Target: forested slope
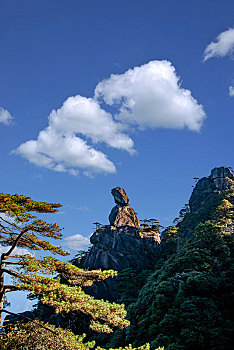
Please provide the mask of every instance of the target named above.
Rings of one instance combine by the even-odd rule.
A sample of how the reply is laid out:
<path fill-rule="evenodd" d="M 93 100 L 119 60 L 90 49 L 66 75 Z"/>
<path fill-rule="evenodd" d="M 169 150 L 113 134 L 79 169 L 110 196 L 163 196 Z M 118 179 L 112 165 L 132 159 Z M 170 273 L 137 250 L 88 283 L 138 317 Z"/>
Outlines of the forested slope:
<path fill-rule="evenodd" d="M 163 344 L 166 350 L 221 349 L 229 350 L 233 349 L 232 339 L 233 335 L 233 274 L 234 270 L 233 257 L 233 176 L 231 170 L 222 167 L 214 169 L 210 177 L 201 179 L 195 187 L 188 207 L 180 213 L 180 220 L 175 227 L 168 228 L 163 234 L 163 238 L 160 247 L 161 257 L 158 261 L 152 274 L 148 277 L 147 281 L 141 290 L 135 302 L 130 304 L 127 309 L 131 324 L 126 331 L 116 331 L 107 347 L 130 342 L 138 346 L 146 342 L 150 342 L 152 350 Z"/>

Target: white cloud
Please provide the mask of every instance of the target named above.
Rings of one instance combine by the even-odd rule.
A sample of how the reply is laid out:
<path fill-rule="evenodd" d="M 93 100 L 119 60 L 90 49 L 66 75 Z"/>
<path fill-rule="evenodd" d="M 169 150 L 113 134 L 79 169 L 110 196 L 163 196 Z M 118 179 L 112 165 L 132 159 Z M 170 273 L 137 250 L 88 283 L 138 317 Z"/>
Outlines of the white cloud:
<path fill-rule="evenodd" d="M 12 254 L 17 255 L 21 255 L 28 254 L 33 256 L 33 254 L 31 252 L 24 248 L 20 248 L 16 247 L 13 252 Z M 0 254 L 7 252 L 10 248 L 10 246 L 8 246 L 4 247 L 0 245 Z"/>
<path fill-rule="evenodd" d="M 233 86 L 229 86 L 229 95 L 230 97 L 234 97 L 234 87 Z"/>
<path fill-rule="evenodd" d="M 133 141 L 129 136 L 121 132 L 123 125 L 114 121 L 111 115 L 101 108 L 97 101 L 91 98 L 88 98 L 77 95 L 77 96 L 68 98 L 60 109 L 52 111 L 49 117 L 49 124 L 51 129 L 57 133 L 66 135 L 75 134 L 81 134 L 92 139 L 93 143 L 104 142 L 114 148 L 126 150 L 131 153 L 133 152 Z"/>
<path fill-rule="evenodd" d="M 0 108 L 0 123 L 7 125 L 9 125 L 11 121 L 13 119 L 13 115 L 12 117 L 11 114 L 5 109 L 1 107 Z"/>
<path fill-rule="evenodd" d="M 211 58 L 214 57 L 223 57 L 227 55 L 231 55 L 233 53 L 234 49 L 234 28 L 229 28 L 229 29 L 219 34 L 216 39 L 216 42 L 211 42 L 206 48 L 204 52 L 204 61 L 206 61 Z"/>
<path fill-rule="evenodd" d="M 91 176 L 96 173 L 115 173 L 116 169 L 114 164 L 103 151 L 97 150 L 97 144 L 103 144 L 121 150 L 125 150 L 131 154 L 135 152 L 133 139 L 126 133 L 130 130 L 134 130 L 134 126 L 141 130 L 145 128 L 171 128 L 178 129 L 187 128 L 193 131 L 200 131 L 205 115 L 203 108 L 192 96 L 189 90 L 181 88 L 179 78 L 176 74 L 175 69 L 169 61 L 152 61 L 147 64 L 129 70 L 123 74 L 112 76 L 97 85 L 94 98 L 88 98 L 78 95 L 67 99 L 60 108 L 51 112 L 48 118 L 48 127 L 39 132 L 37 140 L 30 140 L 20 145 L 13 153 L 19 154 L 34 164 L 43 167 L 59 172 L 67 172 L 73 175 L 77 175 L 81 169 L 84 175 Z M 109 105 L 113 105 L 117 113 L 113 116 L 100 106 L 103 100 Z M 131 129 L 128 124 L 132 124 Z"/>
<path fill-rule="evenodd" d="M 30 140 L 20 145 L 14 152 L 21 155 L 36 165 L 48 168 L 58 172 L 68 172 L 72 175 L 77 175 L 78 171 L 73 168 L 79 168 L 92 173 L 104 172 L 105 173 L 114 173 L 116 170 L 114 165 L 107 157 L 104 153 L 96 150 L 90 146 L 82 139 L 72 134 L 70 135 L 65 135 L 59 134 L 49 127 L 48 128 L 40 132 L 37 140 Z"/>
<path fill-rule="evenodd" d="M 88 145 L 87 141 L 77 136 L 77 134 L 91 138 L 92 143 L 103 142 L 112 147 L 128 151 L 130 153 L 134 152 L 132 139 L 127 135 L 121 132 L 123 125 L 114 121 L 111 115 L 103 110 L 95 100 L 77 95 L 77 96 L 68 98 L 60 109 L 52 111 L 49 117 L 49 126 L 40 132 L 37 139 L 28 141 L 20 145 L 15 152 L 23 156 L 36 165 L 48 168 L 58 172 L 68 172 L 72 175 L 78 175 L 78 169 L 83 169 L 85 174 L 101 173 L 114 173 L 116 170 L 114 164 L 109 160 L 105 154 Z"/>
<path fill-rule="evenodd" d="M 123 123 L 131 123 L 137 125 L 139 129 L 150 128 L 171 128 L 178 129 L 187 128 L 194 131 L 199 131 L 205 117 L 205 113 L 203 109 L 192 96 L 189 90 L 181 88 L 179 78 L 176 74 L 175 69 L 169 61 L 152 61 L 147 64 L 128 70 L 125 74 L 114 75 L 98 84 L 95 91 L 95 97 L 100 100 L 102 97 L 106 104 L 111 105 L 117 105 L 119 113 L 114 116 Z"/>
<path fill-rule="evenodd" d="M 87 249 L 90 244 L 90 242 L 89 238 L 82 236 L 84 235 L 79 234 L 75 234 L 75 235 L 70 236 L 63 239 L 63 245 L 68 248 L 74 250 L 82 250 Z"/>

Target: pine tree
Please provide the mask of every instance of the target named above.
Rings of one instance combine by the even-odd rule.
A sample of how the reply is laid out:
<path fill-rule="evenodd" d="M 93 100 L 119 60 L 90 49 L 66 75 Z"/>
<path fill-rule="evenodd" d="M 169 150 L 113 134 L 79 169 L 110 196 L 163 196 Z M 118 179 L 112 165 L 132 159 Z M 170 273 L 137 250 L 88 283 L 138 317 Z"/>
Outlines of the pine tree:
<path fill-rule="evenodd" d="M 56 223 L 50 224 L 34 215 L 34 213 L 55 213 L 61 205 L 53 203 L 39 202 L 33 200 L 29 197 L 20 195 L 0 194 L 0 245 L 7 247 L 7 251 L 1 255 L 0 266 L 0 322 L 4 308 L 4 301 L 6 293 L 17 290 L 26 290 L 40 295 L 40 300 L 45 303 L 54 307 L 57 312 L 67 312 L 73 310 L 78 310 L 92 317 L 90 326 L 92 329 L 100 332 L 112 332 L 112 327 L 117 327 L 124 328 L 130 324 L 125 318 L 126 312 L 123 305 L 116 304 L 101 300 L 97 300 L 86 294 L 81 287 L 92 285 L 94 281 L 106 279 L 111 276 L 115 276 L 117 273 L 111 270 L 107 271 L 96 270 L 92 271 L 86 271 L 71 264 L 62 262 L 54 257 L 48 256 L 39 259 L 27 254 L 19 255 L 14 253 L 15 248 L 19 247 L 31 250 L 41 250 L 64 256 L 68 254 L 62 248 L 51 244 L 48 239 L 62 239 L 61 229 Z M 13 285 L 4 285 L 4 274 L 10 275 L 14 280 Z M 41 236 L 47 238 L 47 240 L 39 238 Z"/>

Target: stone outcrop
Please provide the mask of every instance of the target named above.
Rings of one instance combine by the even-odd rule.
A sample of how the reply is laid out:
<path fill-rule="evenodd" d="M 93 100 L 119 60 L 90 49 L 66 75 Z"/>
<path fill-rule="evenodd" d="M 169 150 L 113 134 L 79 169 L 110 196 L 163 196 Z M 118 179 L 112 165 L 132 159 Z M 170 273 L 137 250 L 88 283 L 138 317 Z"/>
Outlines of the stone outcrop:
<path fill-rule="evenodd" d="M 214 184 L 216 188 L 217 189 L 223 191 L 231 189 L 230 188 L 230 179 L 234 180 L 234 176 L 230 168 L 224 167 L 215 167 L 211 172 L 211 174 L 209 178 Z"/>
<path fill-rule="evenodd" d="M 114 197 L 116 205 L 112 210 L 109 218 L 110 224 L 98 229 L 89 239 L 93 246 L 87 256 L 83 267 L 90 269 L 112 269 L 116 271 L 120 271 L 130 267 L 137 271 L 141 271 L 145 269 L 152 269 L 157 259 L 157 250 L 155 249 L 160 241 L 160 235 L 154 231 L 146 230 L 142 232 L 139 221 L 133 208 L 130 207 L 130 202 L 124 190 L 120 187 L 116 187 L 111 192 Z M 114 279 L 109 279 L 100 282 L 90 289 L 90 294 L 107 299 L 114 299 Z"/>
<path fill-rule="evenodd" d="M 215 218 L 217 208 L 221 203 L 224 198 L 228 199 L 234 205 L 234 177 L 233 173 L 231 169 L 227 167 L 215 167 L 211 172 L 210 176 L 201 178 L 197 183 L 195 187 L 189 200 L 188 212 L 187 213 L 179 224 L 179 235 L 182 239 L 183 237 L 188 238 L 192 236 L 196 227 L 198 223 L 203 223 L 209 220 L 214 220 Z M 162 239 L 166 236 L 162 233 Z"/>
<path fill-rule="evenodd" d="M 215 195 L 216 191 L 229 191 L 233 185 L 234 177 L 233 173 L 230 168 L 224 167 L 216 167 L 211 171 L 211 175 L 208 177 L 204 177 L 199 180 L 196 185 L 190 198 L 189 202 L 190 212 L 194 212 L 204 206 L 210 197 Z"/>
<path fill-rule="evenodd" d="M 118 271 L 126 268 L 131 267 L 135 270 L 139 271 L 153 267 L 155 261 L 154 250 L 158 243 L 159 237 L 155 236 L 152 234 L 147 233 L 140 235 L 139 231 L 135 227 L 127 226 L 118 227 L 114 228 L 113 226 L 106 226 L 105 228 L 97 230 L 91 237 L 90 242 L 94 245 L 87 256 L 84 264 L 84 268 L 95 269 L 101 268 L 102 269 L 112 269 Z"/>
<path fill-rule="evenodd" d="M 130 202 L 128 197 L 127 196 L 125 191 L 121 187 L 117 187 L 111 190 L 111 192 L 114 198 L 114 200 L 117 205 L 113 207 L 113 208 L 109 216 L 110 227 L 111 226 L 117 227 L 128 226 L 135 227 L 136 229 L 140 229 L 140 224 L 138 219 L 136 216 L 134 209 L 130 207 Z"/>
<path fill-rule="evenodd" d="M 116 187 L 111 190 L 111 194 L 113 195 L 115 203 L 118 205 L 123 206 L 129 206 L 130 204 L 129 198 L 128 197 L 124 189 L 120 187 Z"/>

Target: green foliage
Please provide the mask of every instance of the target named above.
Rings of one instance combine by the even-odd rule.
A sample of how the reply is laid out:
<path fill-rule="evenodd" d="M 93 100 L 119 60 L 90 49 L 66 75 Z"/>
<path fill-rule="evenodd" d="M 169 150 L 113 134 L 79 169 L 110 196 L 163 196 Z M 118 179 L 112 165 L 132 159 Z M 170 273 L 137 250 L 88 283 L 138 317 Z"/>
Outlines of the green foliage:
<path fill-rule="evenodd" d="M 109 348 L 109 350 L 150 350 L 150 346 L 148 343 L 144 345 L 136 348 L 134 347 L 133 349 L 132 345 L 129 345 L 123 348 L 124 347 L 117 348 L 119 349 L 115 348 L 116 349 L 112 348 Z M 95 348 L 98 350 L 104 350 L 103 348 L 99 347 Z M 156 349 L 154 350 L 164 350 L 164 348 L 160 348 L 160 347 Z"/>
<path fill-rule="evenodd" d="M 18 322 L 8 325 L 5 330 L 0 332 L 0 350 L 64 350 L 87 350 L 91 349 L 102 350 L 106 350 L 98 346 L 95 348 L 95 342 L 83 342 L 85 335 L 74 335 L 70 330 L 66 329 L 58 328 L 53 325 L 37 320 L 24 323 L 26 322 Z M 108 350 L 150 350 L 149 343 L 134 349 L 131 344 L 123 348 L 122 347 Z M 164 348 L 159 348 L 156 350 L 164 350 Z"/>
<path fill-rule="evenodd" d="M 150 219 L 146 219 L 140 220 L 141 224 L 141 227 L 139 231 L 140 236 L 144 237 L 143 236 L 143 233 L 146 232 L 150 233 L 151 235 L 155 235 L 157 238 L 160 233 L 160 229 L 164 228 L 162 227 L 164 226 L 160 225 L 157 219 L 152 218 Z"/>
<path fill-rule="evenodd" d="M 11 216 L 15 217 L 19 221 L 25 222 L 36 217 L 30 213 L 34 211 L 40 213 L 55 213 L 60 206 L 60 204 L 34 201 L 29 197 L 17 194 L 13 195 L 0 193 L 0 212 L 3 212 Z"/>
<path fill-rule="evenodd" d="M 177 239 L 177 235 L 178 227 L 174 226 L 169 226 L 162 232 L 162 236 L 160 245 L 159 250 L 160 248 L 160 258 L 164 260 L 166 260 L 173 255 L 176 251 Z"/>
<path fill-rule="evenodd" d="M 8 326 L 6 332 L 0 332 L 0 350 L 18 350 L 22 349 L 33 350 L 86 350 L 94 348 L 95 344 L 94 342 L 82 343 L 85 335 L 81 336 L 76 336 L 69 330 L 56 327 L 37 320 L 36 322 L 30 322 L 26 323 L 18 322 L 12 325 Z"/>
<path fill-rule="evenodd" d="M 229 226 L 231 229 L 234 217 L 234 206 L 229 200 L 225 199 L 223 199 L 221 203 L 217 208 L 214 213 L 213 220 L 217 221 L 219 225 L 220 225 L 224 228 L 226 228 L 226 233 L 230 233 Z"/>
<path fill-rule="evenodd" d="M 137 301 L 128 307 L 128 313 L 131 324 L 127 331 L 121 334 L 126 334 L 126 341 L 135 344 L 142 344 L 147 341 L 151 342 L 152 349 L 164 343 L 165 349 L 202 349 L 223 349 L 228 350 L 232 348 L 233 316 L 231 312 L 233 283 L 233 260 L 231 244 L 234 240 L 229 238 L 228 244 L 222 234 L 222 228 L 210 222 L 198 225 L 193 237 L 187 241 L 179 252 L 171 256 L 169 260 L 150 276 L 146 284 L 141 291 Z"/>
<path fill-rule="evenodd" d="M 116 288 L 119 295 L 118 303 L 124 303 L 125 305 L 126 306 L 133 302 L 137 299 L 139 292 L 143 286 L 145 284 L 148 277 L 152 271 L 148 270 L 144 270 L 139 273 L 135 271 L 131 268 L 127 268 L 118 273 L 118 275 L 116 281 Z"/>

